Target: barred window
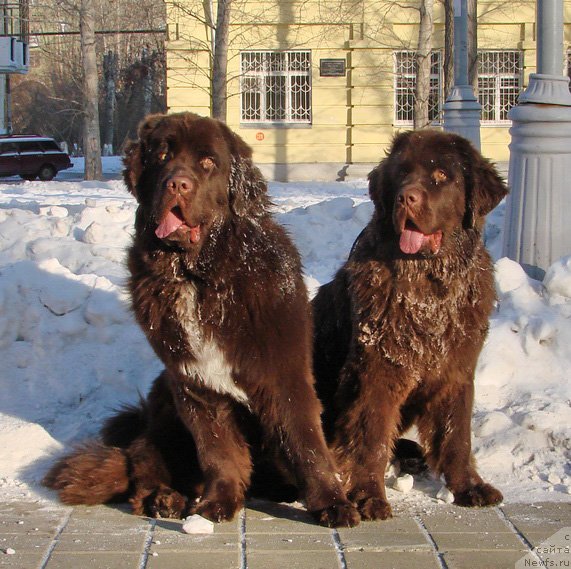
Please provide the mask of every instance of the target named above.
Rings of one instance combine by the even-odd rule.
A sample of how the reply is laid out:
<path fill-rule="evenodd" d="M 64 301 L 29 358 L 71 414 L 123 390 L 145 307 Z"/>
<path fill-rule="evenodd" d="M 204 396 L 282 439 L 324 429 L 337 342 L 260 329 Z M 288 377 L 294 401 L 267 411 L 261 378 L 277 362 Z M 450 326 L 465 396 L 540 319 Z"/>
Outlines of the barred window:
<path fill-rule="evenodd" d="M 241 55 L 241 123 L 262 123 L 307 124 L 311 123 L 311 51 L 243 51 Z"/>
<path fill-rule="evenodd" d="M 505 124 L 510 122 L 507 116 L 510 109 L 516 105 L 518 96 L 522 87 L 523 57 L 521 51 L 479 51 L 478 56 L 478 98 L 482 108 L 482 123 L 495 124 Z"/>
<path fill-rule="evenodd" d="M 416 76 L 416 51 L 396 51 L 394 55 L 394 61 L 395 79 L 394 83 L 395 99 L 395 124 L 403 126 L 413 124 L 414 111 Z M 431 66 L 429 108 L 429 119 L 434 124 L 439 124 L 442 107 L 442 64 L 440 51 L 433 51 L 431 55 Z"/>

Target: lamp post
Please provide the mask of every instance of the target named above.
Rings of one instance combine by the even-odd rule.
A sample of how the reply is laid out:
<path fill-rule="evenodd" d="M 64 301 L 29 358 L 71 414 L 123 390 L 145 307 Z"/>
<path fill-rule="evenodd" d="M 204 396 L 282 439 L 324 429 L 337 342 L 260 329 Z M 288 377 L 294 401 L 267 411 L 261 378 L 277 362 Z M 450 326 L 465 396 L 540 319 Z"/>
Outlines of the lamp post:
<path fill-rule="evenodd" d="M 444 130 L 454 132 L 463 136 L 471 141 L 476 148 L 480 149 L 480 125 L 481 107 L 474 93 L 473 88 L 468 79 L 468 23 L 467 0 L 454 0 L 454 85 L 443 107 Z"/>
<path fill-rule="evenodd" d="M 563 0 L 537 0 L 537 73 L 530 75 L 528 87 L 520 96 L 518 105 L 509 112 L 508 118 L 512 121 L 508 183 L 512 191 L 507 201 L 503 249 L 503 254 L 520 263 L 531 278 L 543 279 L 546 269 L 560 257 L 571 254 L 571 224 L 564 218 L 571 207 L 571 96 L 569 90 L 569 79 L 562 75 L 563 65 Z"/>

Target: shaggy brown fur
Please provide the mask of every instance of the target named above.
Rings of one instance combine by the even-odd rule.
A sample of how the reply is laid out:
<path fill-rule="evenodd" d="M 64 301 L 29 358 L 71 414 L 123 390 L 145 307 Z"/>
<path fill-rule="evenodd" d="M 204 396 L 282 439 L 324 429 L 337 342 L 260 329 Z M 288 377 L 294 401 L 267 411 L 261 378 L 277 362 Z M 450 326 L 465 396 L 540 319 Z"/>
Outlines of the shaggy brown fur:
<path fill-rule="evenodd" d="M 45 480 L 68 503 L 99 503 L 128 494 L 135 513 L 179 517 L 191 511 L 216 521 L 231 519 L 241 506 L 251 482 L 253 461 L 259 455 L 276 456 L 303 493 L 308 508 L 324 526 L 354 526 L 360 517 L 342 489 L 320 425 L 321 407 L 315 393 L 311 359 L 312 321 L 298 253 L 283 229 L 271 218 L 264 180 L 251 162 L 251 149 L 221 122 L 188 114 L 151 116 L 140 128 L 139 141 L 129 147 L 125 161 L 125 182 L 138 201 L 134 242 L 129 253 L 130 289 L 134 314 L 166 369 L 156 381 L 144 407 L 129 409 L 109 422 L 103 433 L 103 443 L 81 448 L 54 467 Z"/>
<path fill-rule="evenodd" d="M 321 287 L 313 303 L 315 332 L 314 363 L 318 392 L 325 407 L 324 427 L 335 452 L 350 499 L 357 503 L 362 519 L 382 519 L 392 516 L 384 489 L 384 473 L 397 436 L 416 423 L 430 467 L 444 477 L 458 504 L 468 506 L 492 505 L 502 501 L 502 494 L 478 476 L 471 451 L 470 429 L 475 365 L 488 330 L 488 320 L 495 298 L 492 263 L 480 238 L 485 216 L 507 194 L 507 188 L 491 164 L 464 139 L 456 135 L 428 130 L 400 134 L 394 141 L 390 154 L 369 176 L 369 191 L 376 208 L 372 219 L 356 241 L 348 260 L 331 282 Z"/>

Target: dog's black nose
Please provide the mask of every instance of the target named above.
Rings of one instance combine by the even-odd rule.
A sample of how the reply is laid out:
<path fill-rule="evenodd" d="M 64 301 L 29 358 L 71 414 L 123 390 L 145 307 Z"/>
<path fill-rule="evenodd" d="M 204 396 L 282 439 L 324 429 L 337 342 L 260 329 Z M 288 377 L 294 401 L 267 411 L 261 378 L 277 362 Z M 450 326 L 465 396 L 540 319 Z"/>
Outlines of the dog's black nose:
<path fill-rule="evenodd" d="M 193 186 L 192 182 L 189 177 L 183 176 L 173 176 L 166 181 L 165 186 L 166 190 L 172 193 L 177 194 L 187 193 L 191 190 Z"/>
<path fill-rule="evenodd" d="M 414 187 L 406 187 L 400 191 L 398 196 L 398 200 L 401 205 L 410 206 L 414 206 L 420 203 L 422 199 L 422 192 L 418 188 Z"/>

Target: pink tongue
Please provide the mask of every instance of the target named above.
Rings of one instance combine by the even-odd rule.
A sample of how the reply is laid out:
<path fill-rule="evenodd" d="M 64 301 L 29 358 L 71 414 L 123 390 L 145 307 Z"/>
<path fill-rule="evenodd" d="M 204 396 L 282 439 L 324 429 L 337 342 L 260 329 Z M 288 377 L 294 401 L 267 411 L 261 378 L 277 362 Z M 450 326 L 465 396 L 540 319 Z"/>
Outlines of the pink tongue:
<path fill-rule="evenodd" d="M 171 211 L 170 211 L 161 222 L 155 231 L 155 234 L 161 239 L 165 238 L 177 230 L 184 222 Z"/>
<path fill-rule="evenodd" d="M 429 236 L 425 236 L 422 232 L 406 229 L 401 234 L 399 243 L 401 251 L 407 254 L 413 254 L 417 253 L 425 242 L 429 241 Z"/>

